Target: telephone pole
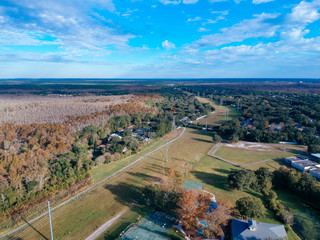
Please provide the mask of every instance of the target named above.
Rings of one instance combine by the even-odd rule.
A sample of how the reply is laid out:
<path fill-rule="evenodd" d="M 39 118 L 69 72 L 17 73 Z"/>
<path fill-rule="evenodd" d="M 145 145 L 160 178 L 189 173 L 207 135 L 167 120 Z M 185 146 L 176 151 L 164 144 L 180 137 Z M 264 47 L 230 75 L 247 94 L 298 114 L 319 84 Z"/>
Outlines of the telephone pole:
<path fill-rule="evenodd" d="M 50 224 L 51 239 L 52 240 L 54 240 L 53 235 L 52 221 L 51 217 L 50 202 L 49 200 L 48 202 L 48 212 Z"/>
<path fill-rule="evenodd" d="M 175 117 L 174 112 L 173 114 L 172 127 L 172 131 L 176 130 Z"/>
<path fill-rule="evenodd" d="M 206 118 L 206 130 L 208 130 L 207 124 L 208 126 L 208 118 Z"/>

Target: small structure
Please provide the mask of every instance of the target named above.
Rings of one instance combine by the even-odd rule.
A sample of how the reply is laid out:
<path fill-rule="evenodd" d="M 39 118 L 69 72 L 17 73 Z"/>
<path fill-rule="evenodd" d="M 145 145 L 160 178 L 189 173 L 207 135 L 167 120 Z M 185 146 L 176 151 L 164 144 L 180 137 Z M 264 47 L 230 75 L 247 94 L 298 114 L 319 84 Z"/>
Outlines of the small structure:
<path fill-rule="evenodd" d="M 288 239 L 287 234 L 283 225 L 264 223 L 257 222 L 254 220 L 248 220 L 232 219 L 231 228 L 232 233 L 231 236 L 231 240 L 263 240 L 268 239 L 273 240 L 284 239 Z"/>

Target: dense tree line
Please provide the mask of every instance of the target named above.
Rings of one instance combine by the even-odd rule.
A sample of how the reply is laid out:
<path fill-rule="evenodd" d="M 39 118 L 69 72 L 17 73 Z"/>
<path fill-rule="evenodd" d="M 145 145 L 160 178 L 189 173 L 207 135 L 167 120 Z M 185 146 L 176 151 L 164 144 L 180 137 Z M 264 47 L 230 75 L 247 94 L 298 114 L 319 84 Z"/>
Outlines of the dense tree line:
<path fill-rule="evenodd" d="M 253 88 L 249 90 L 235 87 L 231 84 L 227 87 L 216 86 L 208 85 L 187 87 L 181 85 L 181 89 L 193 92 L 196 95 L 204 96 L 224 105 L 230 106 L 240 112 L 241 116 L 238 122 L 229 121 L 223 124 L 219 130 L 221 135 L 228 139 L 240 139 L 240 140 L 276 143 L 280 141 L 290 141 L 309 146 L 309 152 L 317 152 L 320 148 L 320 140 L 315 133 L 320 131 L 320 98 L 318 93 L 281 92 L 257 90 Z"/>

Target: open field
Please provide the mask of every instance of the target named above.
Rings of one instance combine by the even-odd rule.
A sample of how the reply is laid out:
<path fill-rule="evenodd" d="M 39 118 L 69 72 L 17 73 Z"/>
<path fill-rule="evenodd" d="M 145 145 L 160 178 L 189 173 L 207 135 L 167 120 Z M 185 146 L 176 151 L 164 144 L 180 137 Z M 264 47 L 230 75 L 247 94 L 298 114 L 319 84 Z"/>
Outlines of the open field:
<path fill-rule="evenodd" d="M 263 160 L 272 159 L 279 159 L 292 156 L 299 154 L 299 151 L 304 151 L 307 149 L 303 146 L 280 144 L 275 144 L 255 143 L 247 142 L 239 141 L 241 142 L 230 144 L 224 144 L 216 151 L 215 155 L 218 157 L 229 160 L 237 164 L 242 165 L 255 163 Z"/>
<path fill-rule="evenodd" d="M 228 113 L 228 120 L 231 120 L 229 119 L 240 117 L 240 112 L 237 112 L 236 109 L 225 106 L 221 106 L 216 103 L 213 102 L 206 98 L 198 97 L 197 98 L 198 100 L 203 103 L 208 103 L 216 109 L 214 113 L 210 113 L 207 118 L 208 127 L 209 126 L 214 126 L 219 125 L 225 121 L 225 112 L 227 109 Z M 192 122 L 196 124 L 198 124 L 197 123 L 205 125 L 206 123 L 206 118 L 201 118 L 201 119 Z"/>

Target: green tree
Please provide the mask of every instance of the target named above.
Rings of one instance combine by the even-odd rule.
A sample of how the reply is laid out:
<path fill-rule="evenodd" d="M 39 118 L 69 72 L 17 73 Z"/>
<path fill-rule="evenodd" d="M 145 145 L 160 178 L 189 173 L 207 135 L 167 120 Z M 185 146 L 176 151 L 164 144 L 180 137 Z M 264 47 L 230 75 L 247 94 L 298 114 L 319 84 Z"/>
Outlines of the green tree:
<path fill-rule="evenodd" d="M 248 189 L 252 187 L 254 185 L 256 185 L 257 179 L 254 173 L 255 172 L 253 172 L 249 170 L 232 170 L 228 177 L 229 184 L 231 188 L 237 189 L 241 191 L 244 189 Z"/>
<path fill-rule="evenodd" d="M 265 211 L 261 200 L 259 199 L 255 199 L 251 197 L 243 197 L 236 201 L 236 208 L 242 216 L 245 216 L 249 218 L 256 218 L 263 217 L 265 213 Z"/>

